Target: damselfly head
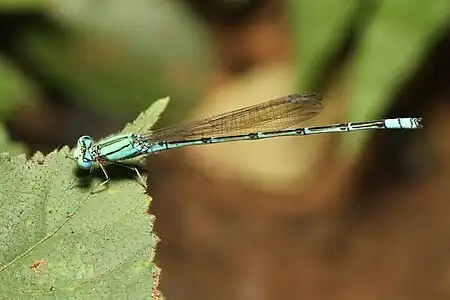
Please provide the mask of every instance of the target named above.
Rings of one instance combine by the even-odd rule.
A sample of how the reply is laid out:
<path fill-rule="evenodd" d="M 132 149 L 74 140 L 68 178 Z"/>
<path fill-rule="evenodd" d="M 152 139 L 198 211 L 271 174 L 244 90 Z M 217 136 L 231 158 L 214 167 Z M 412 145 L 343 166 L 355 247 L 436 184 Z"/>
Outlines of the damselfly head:
<path fill-rule="evenodd" d="M 76 161 L 79 168 L 84 169 L 90 169 L 93 165 L 93 159 L 92 157 L 91 150 L 93 143 L 93 139 L 89 136 L 81 136 L 78 140 L 76 149 L 74 151 L 74 157 Z"/>

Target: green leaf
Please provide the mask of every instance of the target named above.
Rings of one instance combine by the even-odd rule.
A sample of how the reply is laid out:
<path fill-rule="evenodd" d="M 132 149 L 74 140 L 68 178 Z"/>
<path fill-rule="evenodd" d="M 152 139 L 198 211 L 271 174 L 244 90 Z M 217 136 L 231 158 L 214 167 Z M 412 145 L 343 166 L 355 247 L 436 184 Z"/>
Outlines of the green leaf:
<path fill-rule="evenodd" d="M 150 132 L 151 129 L 158 120 L 163 111 L 165 110 L 171 98 L 167 97 L 165 98 L 159 99 L 153 103 L 151 107 L 147 110 L 139 114 L 135 121 L 126 125 L 123 132 L 133 133 L 131 132 L 139 133 L 143 133 Z"/>
<path fill-rule="evenodd" d="M 53 152 L 46 156 L 38 153 L 27 161 L 24 155 L 15 156 L 5 153 L 0 154 L 0 174 L 2 181 L 0 188 L 0 241 L 0 299 L 141 299 L 156 298 L 158 292 L 156 287 L 160 271 L 153 262 L 158 237 L 152 232 L 153 220 L 147 213 L 150 199 L 136 180 L 112 180 L 106 190 L 94 194 L 90 194 L 90 188 L 76 187 L 75 166 L 73 160 L 65 158 L 70 149 L 65 146 L 62 150 Z M 149 126 L 155 122 L 168 99 L 163 99 L 158 101 L 136 121 L 131 125 L 138 127 Z M 91 184 L 95 186 L 100 179 Z"/>

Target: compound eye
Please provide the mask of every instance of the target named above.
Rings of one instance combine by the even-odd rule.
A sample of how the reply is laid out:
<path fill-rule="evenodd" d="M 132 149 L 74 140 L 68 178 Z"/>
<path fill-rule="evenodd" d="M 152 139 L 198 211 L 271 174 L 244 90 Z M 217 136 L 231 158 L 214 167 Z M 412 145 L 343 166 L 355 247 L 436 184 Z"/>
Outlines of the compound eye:
<path fill-rule="evenodd" d="M 93 146 L 93 141 L 91 137 L 87 136 L 82 136 L 78 139 L 77 146 L 74 152 L 74 156 L 77 162 L 78 167 L 82 168 L 83 169 L 90 169 L 93 165 L 93 159 L 89 149 Z"/>

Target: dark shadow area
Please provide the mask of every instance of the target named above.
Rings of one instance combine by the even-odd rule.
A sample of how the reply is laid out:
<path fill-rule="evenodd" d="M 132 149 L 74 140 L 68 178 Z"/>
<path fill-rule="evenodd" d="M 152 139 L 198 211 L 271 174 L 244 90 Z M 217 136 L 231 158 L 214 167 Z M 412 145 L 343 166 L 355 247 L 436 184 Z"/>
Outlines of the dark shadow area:
<path fill-rule="evenodd" d="M 100 183 L 106 180 L 105 175 L 100 167 L 101 166 L 95 166 L 92 171 L 80 169 L 75 166 L 74 167 L 73 173 L 77 180 L 77 183 L 73 186 L 78 188 L 87 189 L 91 189 L 96 188 L 97 183 L 93 184 L 94 181 L 98 181 Z M 115 184 L 115 183 L 126 180 L 131 180 L 135 181 L 138 188 L 143 188 L 140 184 L 139 179 L 135 171 L 119 165 L 109 164 L 104 166 L 109 175 L 111 180 L 109 182 L 106 186 Z M 136 167 L 141 175 L 147 174 L 146 169 L 142 168 L 142 166 L 136 163 L 123 163 L 131 168 Z"/>

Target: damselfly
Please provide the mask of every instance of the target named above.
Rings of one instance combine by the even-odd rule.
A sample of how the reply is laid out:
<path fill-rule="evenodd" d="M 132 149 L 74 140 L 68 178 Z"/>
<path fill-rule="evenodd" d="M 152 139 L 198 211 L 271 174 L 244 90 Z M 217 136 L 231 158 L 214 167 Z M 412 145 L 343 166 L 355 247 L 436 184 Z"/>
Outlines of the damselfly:
<path fill-rule="evenodd" d="M 109 182 L 110 178 L 105 168 L 105 164 L 115 164 L 135 170 L 142 183 L 142 178 L 137 168 L 122 164 L 120 161 L 173 148 L 196 145 L 202 145 L 247 140 L 256 140 L 286 136 L 299 136 L 323 133 L 344 132 L 373 129 L 422 129 L 421 118 L 411 118 L 413 117 L 382 119 L 373 121 L 355 122 L 310 127 L 296 128 L 298 124 L 313 117 L 321 111 L 323 106 L 321 102 L 322 98 L 319 94 L 312 93 L 294 94 L 271 100 L 267 102 L 240 109 L 197 121 L 160 129 L 149 133 L 133 133 L 118 135 L 96 143 L 90 136 L 84 135 L 79 138 L 74 153 L 74 158 L 79 168 L 92 170 L 96 165 L 100 166 L 107 180 L 99 184 L 101 186 Z"/>

